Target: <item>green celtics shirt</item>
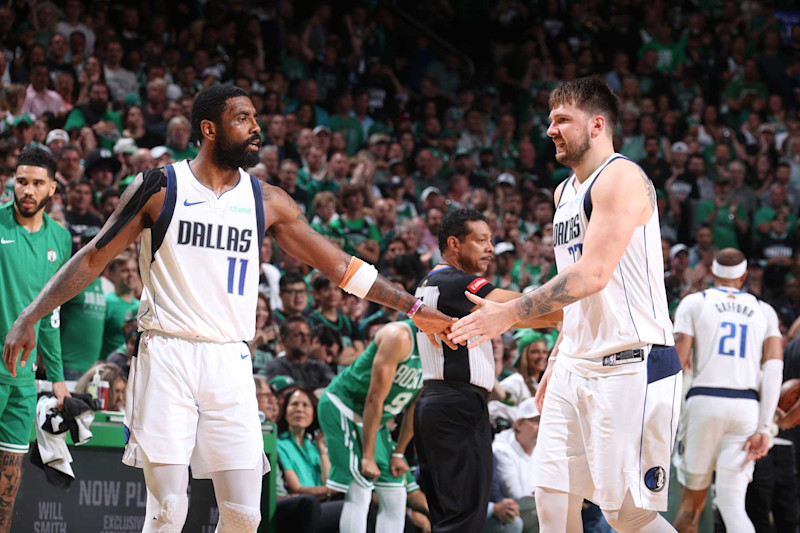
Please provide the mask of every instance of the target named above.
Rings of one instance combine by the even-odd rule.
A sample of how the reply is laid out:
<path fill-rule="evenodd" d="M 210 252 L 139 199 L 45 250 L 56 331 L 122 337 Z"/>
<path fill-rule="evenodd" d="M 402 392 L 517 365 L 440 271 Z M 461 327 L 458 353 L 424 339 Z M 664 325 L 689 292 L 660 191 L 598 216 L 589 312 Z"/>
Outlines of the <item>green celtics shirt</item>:
<path fill-rule="evenodd" d="M 134 297 L 133 302 L 128 302 L 119 297 L 115 292 L 110 292 L 105 294 L 106 306 L 104 330 L 100 358 L 104 359 L 112 352 L 116 350 L 125 344 L 125 338 L 123 328 L 126 316 L 131 312 L 138 312 L 140 301 Z"/>
<path fill-rule="evenodd" d="M 307 315 L 308 320 L 312 323 L 312 327 L 321 324 L 323 324 L 333 329 L 340 335 L 342 342 L 342 348 L 352 346 L 354 340 L 361 340 L 358 336 L 358 332 L 349 317 L 340 311 L 337 311 L 337 318 L 336 322 L 332 322 L 317 309 L 315 309 Z"/>
<path fill-rule="evenodd" d="M 344 251 L 348 254 L 358 256 L 357 248 L 368 240 L 373 240 L 380 243 L 381 238 L 379 230 L 370 217 L 362 217 L 354 221 L 348 220 L 341 216 L 331 222 L 330 226 L 334 230 L 342 233 L 345 238 L 345 244 Z"/>
<path fill-rule="evenodd" d="M 416 327 L 411 319 L 401 322 L 409 328 L 413 341 L 412 347 L 406 358 L 398 365 L 393 383 L 385 400 L 380 424 L 383 424 L 403 410 L 416 396 L 421 389 L 423 382 L 421 361 L 416 340 Z M 359 417 L 363 412 L 371 378 L 373 361 L 377 350 L 377 344 L 373 341 L 357 359 L 341 373 L 336 376 L 326 389 L 327 393 L 335 396 L 339 399 Z"/>
<path fill-rule="evenodd" d="M 64 304 L 61 309 L 61 340 L 63 364 L 65 368 L 83 373 L 102 356 L 101 352 L 106 312 L 106 301 L 99 277 L 79 294 L 71 300 Z"/>
<path fill-rule="evenodd" d="M 18 224 L 14 215 L 13 202 L 0 206 L 0 340 L 4 340 L 13 323 L 63 264 L 69 259 L 72 245 L 70 233 L 45 214 L 42 226 L 36 233 L 30 233 Z M 26 367 L 17 366 L 17 378 L 12 377 L 4 365 L 0 365 L 0 385 L 32 385 L 34 378 L 34 363 L 37 359 L 37 350 L 46 366 L 47 379 L 54 382 L 63 380 L 60 337 L 60 313 L 57 309 L 36 324 L 37 348 L 33 350 Z"/>

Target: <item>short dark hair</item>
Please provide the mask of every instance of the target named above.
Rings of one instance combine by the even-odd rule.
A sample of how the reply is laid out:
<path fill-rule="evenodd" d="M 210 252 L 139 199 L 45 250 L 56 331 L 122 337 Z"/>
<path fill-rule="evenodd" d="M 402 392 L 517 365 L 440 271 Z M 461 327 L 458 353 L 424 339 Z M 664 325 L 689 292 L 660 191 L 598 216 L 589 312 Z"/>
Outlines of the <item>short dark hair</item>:
<path fill-rule="evenodd" d="M 56 161 L 48 150 L 37 147 L 30 147 L 22 151 L 19 156 L 15 170 L 24 165 L 27 166 L 33 166 L 46 169 L 48 175 L 51 179 L 55 178 L 57 167 Z"/>
<path fill-rule="evenodd" d="M 111 187 L 102 192 L 100 197 L 99 204 L 101 205 L 105 203 L 108 199 L 113 198 L 120 198 L 121 196 L 119 192 L 116 188 Z"/>
<path fill-rule="evenodd" d="M 200 125 L 203 120 L 209 120 L 218 125 L 228 100 L 237 97 L 250 97 L 249 93 L 243 89 L 227 82 L 226 84 L 214 85 L 200 91 L 197 95 L 192 106 L 191 115 L 192 134 L 196 140 L 202 141 L 202 133 Z"/>
<path fill-rule="evenodd" d="M 291 324 L 301 323 L 305 324 L 310 327 L 308 320 L 304 316 L 297 314 L 285 318 L 283 322 L 280 324 L 279 333 L 281 337 L 288 335 L 290 328 Z"/>
<path fill-rule="evenodd" d="M 447 241 L 450 236 L 455 236 L 459 241 L 463 241 L 469 232 L 468 222 L 486 221 L 485 215 L 474 209 L 459 209 L 448 213 L 444 218 L 439 233 L 438 238 L 440 251 L 444 252 L 447 248 Z"/>
<path fill-rule="evenodd" d="M 286 289 L 289 285 L 297 283 L 306 283 L 304 278 L 301 274 L 294 272 L 285 274 L 280 278 L 279 283 L 279 290 L 282 291 Z"/>
<path fill-rule="evenodd" d="M 608 123 L 609 132 L 613 134 L 619 115 L 619 103 L 617 97 L 604 80 L 597 76 L 591 76 L 568 81 L 558 87 L 550 94 L 549 103 L 550 110 L 564 104 L 571 104 L 589 113 L 603 115 Z"/>
<path fill-rule="evenodd" d="M 341 335 L 334 329 L 324 324 L 319 324 L 314 327 L 311 333 L 311 339 L 317 339 L 322 346 L 331 346 L 336 345 L 341 347 L 342 345 Z"/>
<path fill-rule="evenodd" d="M 81 186 L 85 186 L 91 189 L 92 187 L 91 182 L 85 178 L 81 178 L 67 183 L 66 190 L 68 192 L 70 192 Z"/>
<path fill-rule="evenodd" d="M 328 287 L 331 283 L 329 279 L 322 274 L 318 274 L 312 278 L 311 287 L 313 291 L 317 292 L 323 289 Z"/>

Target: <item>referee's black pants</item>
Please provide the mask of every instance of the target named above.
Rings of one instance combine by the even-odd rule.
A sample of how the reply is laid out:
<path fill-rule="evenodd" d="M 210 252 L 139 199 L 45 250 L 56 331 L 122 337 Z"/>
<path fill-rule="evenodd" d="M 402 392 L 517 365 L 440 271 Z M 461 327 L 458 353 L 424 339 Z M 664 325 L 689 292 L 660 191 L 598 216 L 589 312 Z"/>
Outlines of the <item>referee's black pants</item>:
<path fill-rule="evenodd" d="M 433 532 L 476 533 L 481 532 L 486 521 L 493 472 L 491 427 L 488 413 L 487 400 L 488 393 L 482 389 L 465 383 L 437 381 L 426 381 L 417 401 L 414 416 L 414 432 L 420 467 L 420 482 L 428 503 Z"/>

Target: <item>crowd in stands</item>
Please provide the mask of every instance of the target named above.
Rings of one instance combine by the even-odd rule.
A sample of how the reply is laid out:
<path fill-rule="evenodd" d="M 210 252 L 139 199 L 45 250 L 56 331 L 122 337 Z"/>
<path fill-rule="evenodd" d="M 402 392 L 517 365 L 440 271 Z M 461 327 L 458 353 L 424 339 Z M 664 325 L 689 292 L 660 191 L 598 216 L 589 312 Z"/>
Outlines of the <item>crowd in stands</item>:
<path fill-rule="evenodd" d="M 258 165 L 247 172 L 287 191 L 307 216 L 313 227 L 345 250 L 375 264 L 392 282 L 410 291 L 440 256 L 437 235 L 444 214 L 469 206 L 485 213 L 494 232 L 495 259 L 485 276 L 497 287 L 523 292 L 540 286 L 556 273 L 552 244 L 553 190 L 569 173 L 555 161 L 553 144 L 547 136 L 549 92 L 564 80 L 599 74 L 618 95 L 622 110 L 614 141 L 618 151 L 640 164 L 656 185 L 668 298 L 672 312 L 684 295 L 710 286 L 710 263 L 719 248 L 741 248 L 751 260 L 746 290 L 775 305 L 786 343 L 800 332 L 800 254 L 798 250 L 798 201 L 800 197 L 800 25 L 791 3 L 723 0 L 568 2 L 549 0 L 452 1 L 381 4 L 227 0 L 120 3 L 103 0 L 39 1 L 0 5 L 0 203 L 12 200 L 14 164 L 21 149 L 31 145 L 45 146 L 58 159 L 58 190 L 46 211 L 71 231 L 75 250 L 89 242 L 116 207 L 126 187 L 140 171 L 196 156 L 189 117 L 194 94 L 215 83 L 233 83 L 249 91 L 257 111 L 263 144 Z M 278 425 L 283 473 L 280 496 L 303 496 L 329 504 L 323 443 L 315 430 L 314 393 L 359 355 L 381 325 L 402 317 L 395 311 L 358 300 L 275 247 L 268 235 L 263 244 L 256 336 L 250 345 L 262 414 Z M 65 374 L 76 380 L 98 362 L 118 365 L 120 374 L 103 369 L 119 385 L 125 378 L 136 337 L 135 324 L 140 287 L 135 246 L 113 261 L 103 276 L 62 310 Z M 494 343 L 504 395 L 492 408 L 493 422 L 527 449 L 535 442 L 523 404 L 534 392 L 554 339 L 553 331 L 510 333 Z M 492 520 L 509 532 L 523 527 L 526 510 L 514 497 L 519 487 L 502 478 Z M 510 448 L 497 444 L 496 456 L 501 477 Z M 410 519 L 425 531 L 426 518 L 415 511 Z M 326 513 L 300 506 L 315 520 Z"/>

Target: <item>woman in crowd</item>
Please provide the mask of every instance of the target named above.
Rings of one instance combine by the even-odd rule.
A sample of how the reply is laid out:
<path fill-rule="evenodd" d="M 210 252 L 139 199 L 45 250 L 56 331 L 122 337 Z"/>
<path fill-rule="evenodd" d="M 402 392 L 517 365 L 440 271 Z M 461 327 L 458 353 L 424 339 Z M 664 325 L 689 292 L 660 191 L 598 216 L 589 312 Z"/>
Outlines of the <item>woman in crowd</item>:
<path fill-rule="evenodd" d="M 343 501 L 331 502 L 331 497 L 337 494 L 326 486 L 330 465 L 327 448 L 323 434 L 320 430 L 316 416 L 317 401 L 312 393 L 298 386 L 291 386 L 287 392 L 285 401 L 278 419 L 278 437 L 277 444 L 279 461 L 282 469 L 285 485 L 289 495 L 312 495 L 322 502 L 320 522 L 317 531 L 336 531 Z"/>
<path fill-rule="evenodd" d="M 106 411 L 124 411 L 126 404 L 126 391 L 127 381 L 121 369 L 115 364 L 104 362 L 98 362 L 89 369 L 78 381 L 75 386 L 74 392 L 79 393 L 86 393 L 96 373 L 99 375 L 100 381 L 107 382 L 109 386 L 108 399 L 104 409 Z"/>

